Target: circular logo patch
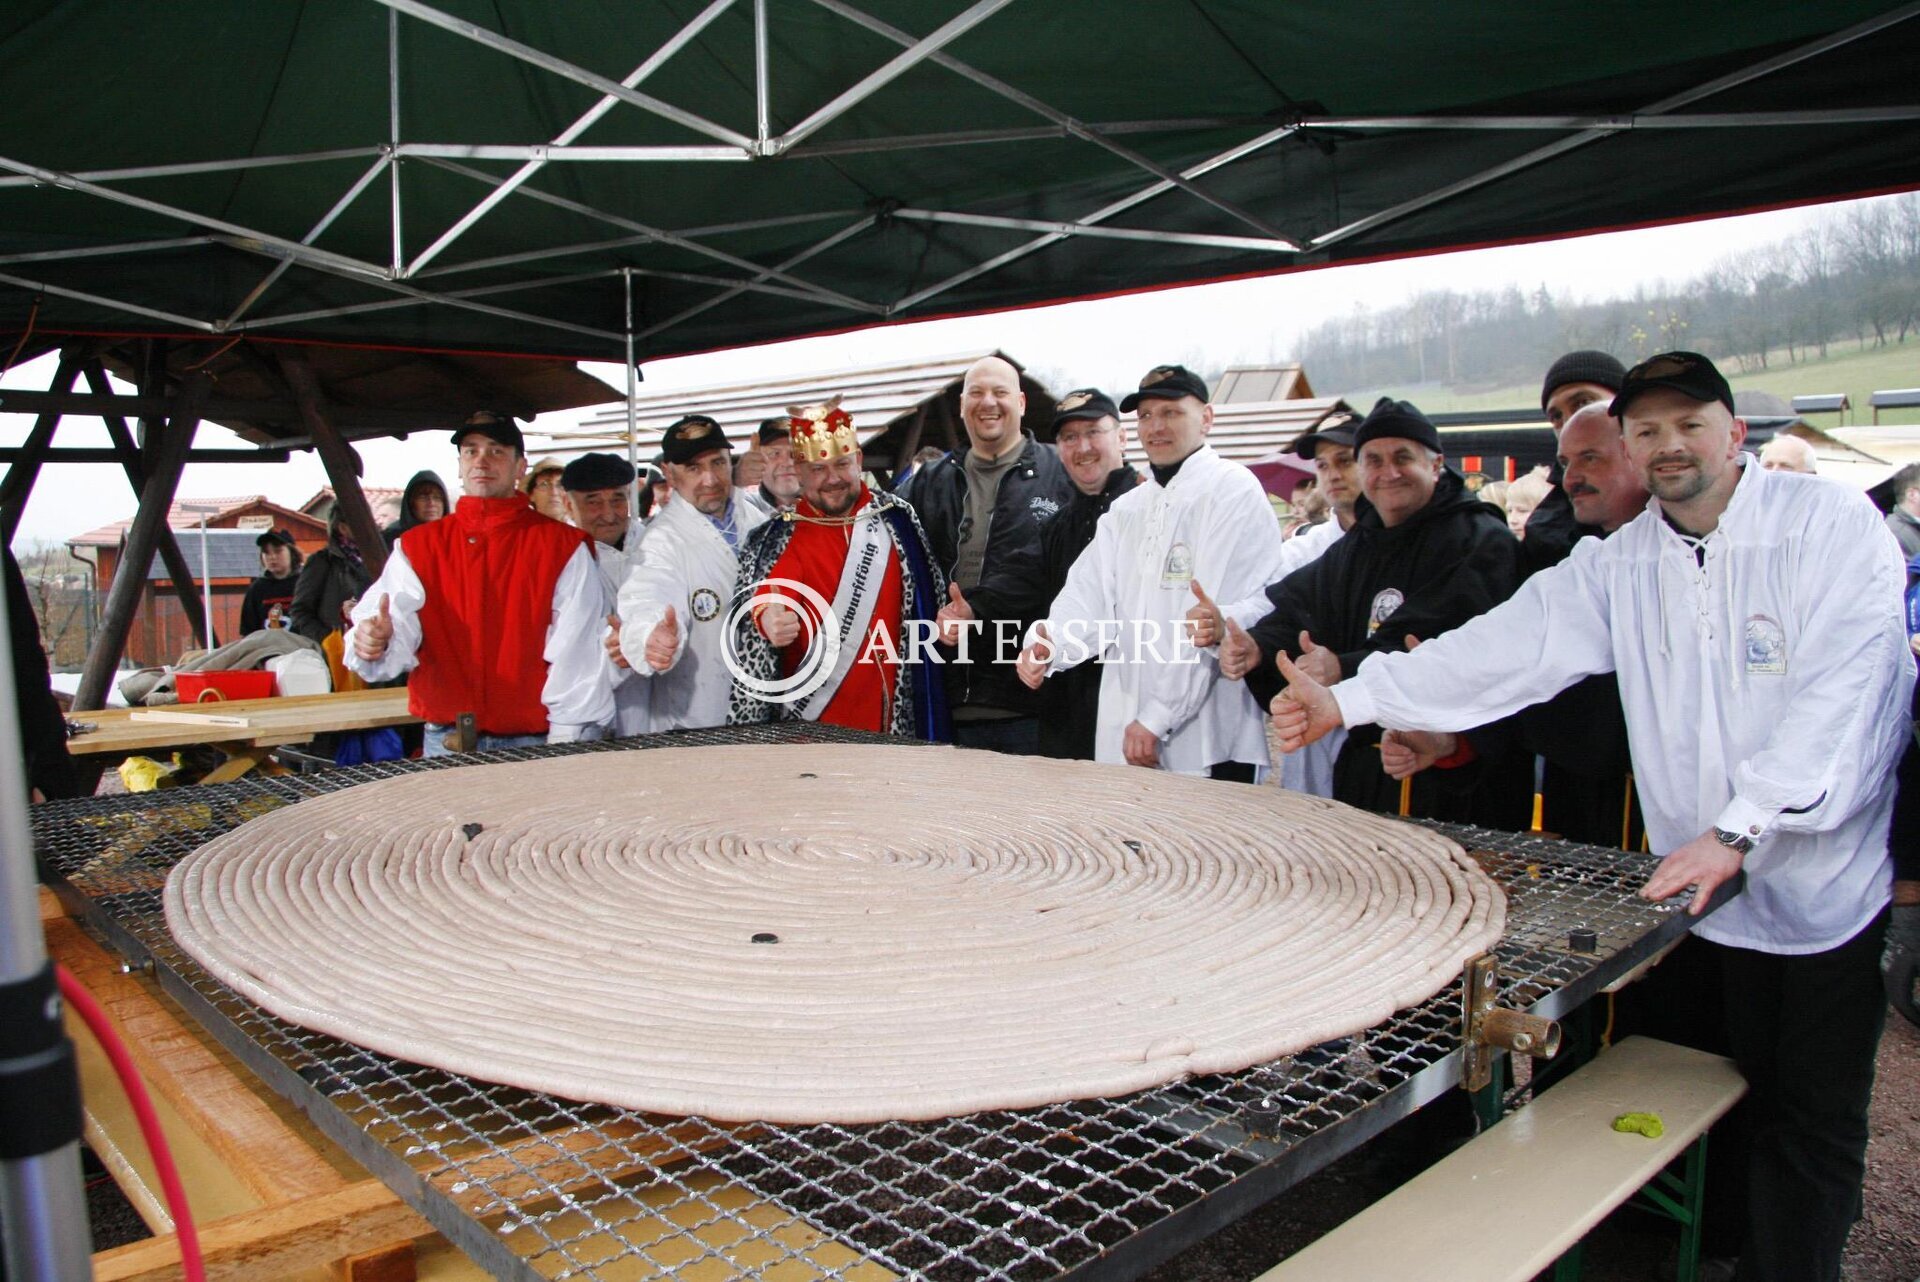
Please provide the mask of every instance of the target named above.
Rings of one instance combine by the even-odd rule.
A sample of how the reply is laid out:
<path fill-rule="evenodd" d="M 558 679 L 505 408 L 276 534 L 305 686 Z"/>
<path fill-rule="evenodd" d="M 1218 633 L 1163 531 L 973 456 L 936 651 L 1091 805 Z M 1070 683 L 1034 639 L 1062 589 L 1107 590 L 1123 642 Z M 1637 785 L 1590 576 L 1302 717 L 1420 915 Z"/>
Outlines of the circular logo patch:
<path fill-rule="evenodd" d="M 719 595 L 711 589 L 701 588 L 693 592 L 690 603 L 695 620 L 703 622 L 710 621 L 719 615 L 721 608 L 721 601 Z"/>

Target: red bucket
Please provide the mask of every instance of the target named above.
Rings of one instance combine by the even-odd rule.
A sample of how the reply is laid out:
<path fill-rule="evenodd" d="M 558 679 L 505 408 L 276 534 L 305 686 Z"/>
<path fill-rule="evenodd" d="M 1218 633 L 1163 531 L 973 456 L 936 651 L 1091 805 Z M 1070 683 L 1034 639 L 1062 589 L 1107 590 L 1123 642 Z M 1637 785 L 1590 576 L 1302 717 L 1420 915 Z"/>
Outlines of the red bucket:
<path fill-rule="evenodd" d="M 275 695 L 275 674 L 265 670 L 218 670 L 179 672 L 175 674 L 176 691 L 182 703 L 267 698 Z"/>

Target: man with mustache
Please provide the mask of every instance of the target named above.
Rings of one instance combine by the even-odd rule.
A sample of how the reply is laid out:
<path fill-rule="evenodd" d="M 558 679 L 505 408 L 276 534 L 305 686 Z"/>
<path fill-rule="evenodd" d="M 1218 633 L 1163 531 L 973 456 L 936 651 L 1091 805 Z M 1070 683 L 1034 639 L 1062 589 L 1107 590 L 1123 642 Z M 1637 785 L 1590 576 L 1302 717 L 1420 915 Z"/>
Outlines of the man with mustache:
<path fill-rule="evenodd" d="M 609 607 L 588 535 L 534 511 L 518 487 L 526 469 L 522 431 L 512 417 L 483 410 L 469 418 L 454 434 L 462 496 L 451 514 L 401 533 L 382 573 L 353 608 L 345 649 L 345 664 L 369 683 L 408 675 L 409 711 L 425 720 L 424 756 L 442 755 L 458 746 L 447 742 L 462 714 L 472 713 L 479 736 L 469 747 L 481 750 L 597 738 L 614 713 L 614 700 L 599 639 Z"/>
<path fill-rule="evenodd" d="M 767 519 L 756 507 L 737 498 L 732 482 L 732 448 L 718 421 L 704 414 L 689 414 L 668 427 L 662 437 L 663 464 L 674 496 L 651 520 L 618 597 L 619 653 L 635 674 L 649 682 L 653 732 L 725 725 L 732 681 L 723 656 L 725 618 L 746 537 Z"/>
<path fill-rule="evenodd" d="M 1071 390 L 1057 404 L 1054 420 L 1055 445 L 1077 492 L 1071 503 L 1041 526 L 1041 565 L 1049 602 L 1063 589 L 1073 563 L 1093 540 L 1097 524 L 1116 499 L 1139 485 L 1139 474 L 1125 462 L 1126 436 L 1113 400 L 1097 387 Z M 1102 667 L 1096 659 L 1060 674 L 1041 688 L 1040 753 L 1050 757 L 1093 761 Z"/>
<path fill-rule="evenodd" d="M 911 507 L 896 495 L 868 488 L 852 420 L 835 398 L 826 404 L 794 409 L 789 420 L 799 493 L 798 503 L 754 531 L 743 554 L 733 600 L 759 599 L 761 605 L 735 615 L 730 640 L 735 674 L 728 720 L 735 724 L 787 719 L 819 721 L 868 731 L 938 741 L 950 738 L 942 679 L 930 658 L 935 615 L 945 598 L 944 583 Z M 827 615 L 818 616 L 797 583 L 829 604 Z M 808 671 L 819 673 L 818 684 L 807 681 Z"/>
<path fill-rule="evenodd" d="M 1551 365 L 1542 384 L 1541 408 L 1556 438 L 1572 415 L 1587 404 L 1611 402 L 1626 371 L 1618 359 L 1606 352 L 1584 349 L 1564 354 Z M 1564 560 L 1576 541 L 1597 531 L 1579 521 L 1561 484 L 1561 469 L 1556 465 L 1548 479 L 1553 487 L 1526 520 L 1522 554 L 1528 574 Z"/>
<path fill-rule="evenodd" d="M 1723 1030 L 1750 1089 L 1751 1153 L 1744 1165 L 1748 1197 L 1738 1278 L 1833 1282 L 1860 1203 L 1875 1057 L 1887 1005 L 1878 970 L 1894 873 L 1887 842 L 1896 763 L 1908 740 L 1914 669 L 1903 616 L 1904 565 L 1877 511 L 1863 495 L 1806 475 L 1766 471 L 1740 449 L 1746 433 L 1725 379 L 1704 355 L 1676 350 L 1630 369 L 1610 409 L 1624 424 L 1627 453 L 1656 501 L 1605 542 L 1583 540 L 1563 564 L 1532 577 L 1510 602 L 1409 654 L 1376 656 L 1331 690 L 1284 663 L 1289 688 L 1272 703 L 1275 732 L 1289 750 L 1339 724 L 1432 729 L 1496 719 L 1594 672 L 1617 673 L 1651 848 L 1662 859 L 1640 893 L 1657 901 L 1695 887 L 1694 912 L 1742 873 L 1739 893 L 1694 926 L 1694 938 L 1721 982 Z"/>
<path fill-rule="evenodd" d="M 1642 829 L 1632 785 L 1624 716 L 1615 679 L 1609 672 L 1591 676 L 1511 718 L 1468 736 L 1469 754 L 1499 754 L 1517 740 L 1528 752 L 1546 759 L 1541 791 L 1543 830 L 1576 842 L 1625 849 L 1637 849 Z M 1602 402 L 1590 402 L 1567 419 L 1560 433 L 1558 457 L 1562 486 L 1576 524 L 1606 538 L 1645 510 L 1649 494 L 1628 458 L 1619 425 Z M 1459 735 L 1390 730 L 1382 736 L 1382 765 L 1388 775 L 1403 779 L 1443 759 L 1462 759 Z"/>

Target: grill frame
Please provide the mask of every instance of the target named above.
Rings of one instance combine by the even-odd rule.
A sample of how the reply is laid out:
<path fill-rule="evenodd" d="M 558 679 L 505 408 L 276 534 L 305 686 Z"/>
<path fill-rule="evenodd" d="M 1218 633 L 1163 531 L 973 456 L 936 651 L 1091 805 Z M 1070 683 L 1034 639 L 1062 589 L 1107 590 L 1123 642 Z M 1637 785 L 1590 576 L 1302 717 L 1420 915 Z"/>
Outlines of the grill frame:
<path fill-rule="evenodd" d="M 73 913 L 159 983 L 212 1036 L 472 1258 L 502 1279 L 663 1277 L 718 1259 L 750 1278 L 800 1261 L 823 1277 L 869 1277 L 863 1258 L 905 1277 L 1131 1279 L 1282 1193 L 1459 1082 L 1461 983 L 1350 1040 L 1235 1074 L 1197 1078 L 1129 1096 L 917 1123 L 730 1127 L 555 1099 L 394 1060 L 276 1020 L 215 982 L 171 942 L 158 901 L 166 870 L 202 843 L 268 809 L 392 775 L 490 762 L 710 744 L 894 743 L 884 737 L 805 723 L 779 723 L 356 767 L 135 796 L 49 803 L 32 808 L 40 871 Z M 1558 1019 L 1684 934 L 1686 898 L 1648 905 L 1634 893 L 1657 862 L 1653 857 L 1447 824 L 1427 824 L 1468 849 L 1509 894 L 1507 933 L 1497 949 L 1504 1003 Z M 730 1206 L 723 1184 L 742 1185 L 775 1211 L 751 1213 Z M 687 1224 L 652 1235 L 650 1196 Z M 1597 951 L 1576 954 L 1567 939 L 1575 927 L 1597 932 Z M 720 1247 L 695 1234 L 732 1238 Z"/>

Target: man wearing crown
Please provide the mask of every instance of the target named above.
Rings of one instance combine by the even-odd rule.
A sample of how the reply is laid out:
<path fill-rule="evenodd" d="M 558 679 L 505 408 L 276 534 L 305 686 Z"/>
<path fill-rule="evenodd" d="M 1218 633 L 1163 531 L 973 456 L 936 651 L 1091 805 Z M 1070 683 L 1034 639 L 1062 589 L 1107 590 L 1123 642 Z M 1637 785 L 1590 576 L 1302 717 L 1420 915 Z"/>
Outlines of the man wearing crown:
<path fill-rule="evenodd" d="M 893 494 L 873 491 L 863 482 L 861 455 L 851 417 L 834 398 L 825 404 L 790 410 L 789 426 L 801 497 L 793 509 L 779 513 L 750 535 L 743 553 L 728 637 L 735 674 L 729 720 L 735 724 L 798 718 L 937 742 L 950 739 L 943 685 L 933 667 L 935 618 L 946 587 L 913 509 Z"/>

